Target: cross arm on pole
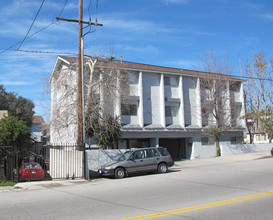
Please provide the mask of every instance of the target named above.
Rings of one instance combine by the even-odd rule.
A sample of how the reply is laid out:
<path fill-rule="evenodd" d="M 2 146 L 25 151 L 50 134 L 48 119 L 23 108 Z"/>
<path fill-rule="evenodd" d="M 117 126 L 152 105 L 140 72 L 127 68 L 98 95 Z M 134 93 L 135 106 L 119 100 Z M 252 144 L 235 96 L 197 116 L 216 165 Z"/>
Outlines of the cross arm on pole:
<path fill-rule="evenodd" d="M 56 20 L 61 20 L 70 22 L 74 22 L 79 23 L 79 20 L 75 19 L 68 19 L 64 18 L 56 17 Z M 95 23 L 90 21 L 86 22 L 88 21 L 81 21 L 81 23 L 88 24 L 89 25 L 102 26 L 104 25 L 96 22 Z"/>

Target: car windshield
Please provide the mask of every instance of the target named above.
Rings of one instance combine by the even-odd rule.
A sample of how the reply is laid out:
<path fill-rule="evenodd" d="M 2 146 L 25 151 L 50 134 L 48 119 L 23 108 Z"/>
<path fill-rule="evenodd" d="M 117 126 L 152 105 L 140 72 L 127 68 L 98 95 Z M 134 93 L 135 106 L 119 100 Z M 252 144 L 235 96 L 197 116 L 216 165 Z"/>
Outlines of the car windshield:
<path fill-rule="evenodd" d="M 132 151 L 127 151 L 121 155 L 118 159 L 118 161 L 123 161 L 128 159 L 132 153 Z"/>

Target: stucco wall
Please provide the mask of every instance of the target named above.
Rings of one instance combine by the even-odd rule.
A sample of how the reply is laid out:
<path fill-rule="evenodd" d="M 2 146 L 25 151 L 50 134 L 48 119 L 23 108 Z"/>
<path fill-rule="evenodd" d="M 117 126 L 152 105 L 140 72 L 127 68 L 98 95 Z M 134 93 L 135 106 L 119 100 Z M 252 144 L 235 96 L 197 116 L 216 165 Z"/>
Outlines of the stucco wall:
<path fill-rule="evenodd" d="M 126 149 L 112 149 L 107 150 L 86 150 L 86 158 L 87 166 L 89 170 L 94 170 L 94 171 L 98 170 L 101 166 L 114 160 L 118 158 L 122 153 L 126 151 Z"/>
<path fill-rule="evenodd" d="M 264 144 L 243 144 L 233 145 L 225 143 L 226 144 L 221 145 L 221 155 L 223 156 L 230 155 L 247 153 L 263 151 L 269 151 L 272 149 L 273 145 L 273 144 L 268 144 L 270 143 Z"/>
<path fill-rule="evenodd" d="M 208 158 L 215 157 L 216 155 L 216 145 L 202 145 L 201 140 L 201 138 L 193 138 L 193 144 L 192 151 L 190 159 L 192 160 L 195 159 Z"/>

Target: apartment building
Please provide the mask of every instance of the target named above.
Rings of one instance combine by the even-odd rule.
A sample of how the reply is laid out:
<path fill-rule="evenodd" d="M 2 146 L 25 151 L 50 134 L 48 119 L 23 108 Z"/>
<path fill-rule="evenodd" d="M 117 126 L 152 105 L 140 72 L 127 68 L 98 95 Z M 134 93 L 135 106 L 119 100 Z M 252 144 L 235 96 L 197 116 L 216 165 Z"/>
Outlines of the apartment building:
<path fill-rule="evenodd" d="M 216 156 L 216 146 L 214 137 L 206 132 L 206 129 L 216 121 L 208 115 L 204 115 L 204 107 L 203 102 L 208 101 L 204 96 L 204 91 L 209 93 L 209 88 L 202 87 L 202 82 L 206 79 L 223 78 L 228 79 L 225 84 L 233 86 L 225 86 L 222 92 L 227 99 L 224 105 L 227 107 L 223 114 L 227 115 L 225 122 L 230 125 L 230 129 L 225 132 L 221 137 L 221 142 L 230 143 L 236 143 L 236 140 L 243 140 L 245 125 L 245 121 L 242 117 L 245 111 L 244 106 L 243 84 L 241 79 L 214 73 L 165 67 L 136 63 L 126 62 L 111 60 L 98 60 L 93 67 L 99 78 L 105 68 L 109 68 L 109 63 L 113 62 L 119 66 L 116 74 L 123 74 L 126 72 L 129 82 L 129 96 L 127 102 L 118 101 L 112 107 L 114 115 L 120 116 L 123 132 L 116 146 L 122 149 L 127 148 L 161 146 L 166 147 L 176 160 L 187 158 L 191 159 L 211 157 Z M 58 56 L 51 78 L 51 127 L 50 131 L 51 143 L 76 143 L 77 137 L 77 105 L 76 107 L 77 94 L 76 90 L 77 84 L 77 59 L 72 57 Z M 90 58 L 84 58 L 84 80 L 85 88 L 90 75 L 91 68 L 90 63 Z M 100 100 L 107 102 L 107 97 L 103 94 L 99 92 Z M 90 140 L 86 139 L 86 144 L 93 144 Z M 85 91 L 85 99 L 88 92 Z"/>

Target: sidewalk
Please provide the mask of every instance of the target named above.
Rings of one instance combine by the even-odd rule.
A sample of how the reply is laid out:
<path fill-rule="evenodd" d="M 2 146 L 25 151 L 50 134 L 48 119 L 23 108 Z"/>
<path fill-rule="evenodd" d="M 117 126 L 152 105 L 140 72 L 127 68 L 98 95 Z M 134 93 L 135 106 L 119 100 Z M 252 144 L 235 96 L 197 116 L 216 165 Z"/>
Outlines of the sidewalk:
<path fill-rule="evenodd" d="M 190 167 L 207 166 L 205 165 L 222 164 L 236 162 L 242 161 L 246 161 L 260 159 L 265 158 L 272 157 L 270 151 L 260 151 L 262 152 L 244 153 L 246 154 L 231 155 L 219 157 L 209 158 L 204 159 L 188 160 L 176 161 L 174 167 L 175 168 L 183 169 L 184 168 Z"/>
<path fill-rule="evenodd" d="M 259 159 L 272 157 L 270 151 L 265 151 L 261 152 L 247 153 L 245 154 L 233 155 L 203 159 L 189 160 L 176 161 L 174 166 L 170 169 L 183 169 L 193 167 L 213 165 L 229 163 L 242 161 L 246 161 Z M 13 191 L 34 190 L 43 189 L 54 188 L 58 187 L 69 186 L 77 184 L 85 184 L 90 182 L 84 179 L 76 179 L 74 180 L 62 180 L 44 181 L 40 181 L 22 182 L 18 183 L 13 187 L 0 187 L 0 192 Z M 95 182 L 111 180 L 110 179 L 102 178 L 98 178 L 90 181 Z"/>

